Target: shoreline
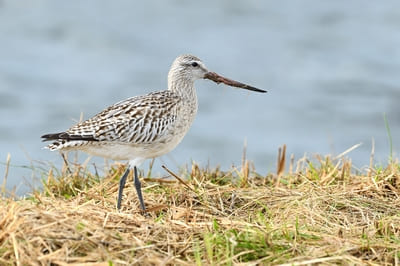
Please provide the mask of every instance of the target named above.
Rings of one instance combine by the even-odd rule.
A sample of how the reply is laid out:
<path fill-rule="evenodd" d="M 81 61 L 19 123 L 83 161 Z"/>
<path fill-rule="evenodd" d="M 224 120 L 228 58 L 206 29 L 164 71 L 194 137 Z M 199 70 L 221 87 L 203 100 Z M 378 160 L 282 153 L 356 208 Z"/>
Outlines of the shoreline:
<path fill-rule="evenodd" d="M 349 159 L 320 156 L 313 160 L 303 158 L 295 162 L 290 158 L 289 167 L 285 172 L 286 156 L 283 148 L 278 157 L 277 172 L 266 176 L 258 175 L 250 162 L 244 159 L 242 167 L 226 171 L 218 169 L 202 169 L 194 163 L 189 172 L 178 174 L 185 184 L 174 179 L 143 178 L 143 196 L 149 211 L 145 216 L 140 211 L 131 175 L 128 180 L 121 211 L 116 211 L 116 199 L 119 178 L 125 167 L 120 164 L 113 165 L 108 174 L 101 178 L 90 173 L 80 165 L 72 165 L 68 168 L 50 170 L 44 183 L 44 191 L 34 191 L 31 196 L 16 200 L 0 197 L 0 264 L 8 265 L 85 263 L 89 265 L 158 264 L 203 265 L 248 263 L 301 265 L 308 264 L 369 264 L 390 265 L 398 263 L 400 256 L 400 164 L 393 160 L 384 167 L 375 167 L 364 173 L 354 170 Z"/>

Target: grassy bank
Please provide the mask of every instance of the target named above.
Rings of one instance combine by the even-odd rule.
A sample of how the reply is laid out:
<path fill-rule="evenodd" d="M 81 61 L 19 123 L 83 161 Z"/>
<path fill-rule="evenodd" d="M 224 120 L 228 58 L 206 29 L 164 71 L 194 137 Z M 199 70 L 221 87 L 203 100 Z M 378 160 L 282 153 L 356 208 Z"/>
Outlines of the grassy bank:
<path fill-rule="evenodd" d="M 124 169 L 124 165 L 115 165 L 105 177 L 99 178 L 79 166 L 65 168 L 57 174 L 53 169 L 46 175 L 44 192 L 34 192 L 31 197 L 17 201 L 3 197 L 0 201 L 0 265 L 59 265 L 88 263 L 84 265 L 167 264 L 192 265 L 210 265 L 247 263 L 254 264 L 281 264 L 304 265 L 357 264 L 386 265 L 398 264 L 400 257 L 400 168 L 398 163 L 390 162 L 386 167 L 375 167 L 361 171 L 353 169 L 350 161 L 341 158 L 317 157 L 310 161 L 306 158 L 286 163 L 289 167 L 285 170 L 285 154 L 279 157 L 276 173 L 261 176 L 256 174 L 250 163 L 245 161 L 241 167 L 225 172 L 219 170 L 201 169 L 194 164 L 188 172 L 178 174 L 185 180 L 185 184 L 175 179 L 162 179 L 144 178 L 143 184 L 144 198 L 149 210 L 146 215 L 140 214 L 133 181 L 127 183 L 124 196 L 122 210 L 118 212 L 115 206 L 119 179 Z"/>

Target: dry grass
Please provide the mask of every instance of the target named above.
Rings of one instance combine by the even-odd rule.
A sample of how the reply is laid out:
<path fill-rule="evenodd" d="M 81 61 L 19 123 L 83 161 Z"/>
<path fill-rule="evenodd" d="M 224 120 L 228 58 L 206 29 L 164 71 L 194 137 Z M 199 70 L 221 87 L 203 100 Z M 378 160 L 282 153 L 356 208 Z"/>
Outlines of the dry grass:
<path fill-rule="evenodd" d="M 242 168 L 226 172 L 218 170 L 201 169 L 193 164 L 190 172 L 179 175 L 185 180 L 186 186 L 174 179 L 170 180 L 146 178 L 143 182 L 144 198 L 149 211 L 146 215 L 140 214 L 133 182 L 127 183 L 121 212 L 115 210 L 118 180 L 124 169 L 124 165 L 115 165 L 104 178 L 97 178 L 78 166 L 55 177 L 49 171 L 43 192 L 34 192 L 32 196 L 23 200 L 0 199 L 0 265 L 66 265 L 72 264 L 95 265 L 155 265 L 172 264 L 185 265 L 256 264 L 323 265 L 342 264 L 397 265 L 400 258 L 400 165 L 394 161 L 386 167 L 370 169 L 364 174 L 352 169 L 351 161 L 326 157 L 316 158 L 311 162 L 304 158 L 295 163 L 292 158 L 288 173 L 284 173 L 285 150 L 280 153 L 277 174 L 261 176 L 254 173 L 249 162 L 244 160 Z"/>

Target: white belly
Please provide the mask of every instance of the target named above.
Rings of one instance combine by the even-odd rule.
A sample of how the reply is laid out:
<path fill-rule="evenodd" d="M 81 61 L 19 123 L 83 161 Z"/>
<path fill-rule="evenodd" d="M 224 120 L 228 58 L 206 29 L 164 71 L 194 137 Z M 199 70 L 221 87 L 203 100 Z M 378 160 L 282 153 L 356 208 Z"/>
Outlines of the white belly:
<path fill-rule="evenodd" d="M 132 160 L 136 158 L 142 158 L 146 159 L 158 157 L 163 155 L 171 151 L 180 143 L 184 136 L 184 134 L 172 137 L 167 140 L 154 142 L 150 143 L 134 144 L 115 142 L 99 142 L 101 143 L 92 142 L 89 144 L 80 146 L 79 149 L 92 155 L 108 158 L 115 160 Z"/>

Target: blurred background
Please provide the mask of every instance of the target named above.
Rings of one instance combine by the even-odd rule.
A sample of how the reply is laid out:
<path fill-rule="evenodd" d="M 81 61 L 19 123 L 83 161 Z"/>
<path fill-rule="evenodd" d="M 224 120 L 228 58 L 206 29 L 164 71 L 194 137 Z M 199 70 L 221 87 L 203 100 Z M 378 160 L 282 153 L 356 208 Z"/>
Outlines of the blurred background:
<path fill-rule="evenodd" d="M 390 154 L 389 140 L 383 117 L 386 113 L 393 139 L 393 149 L 395 157 L 400 144 L 400 1 L 390 0 L 384 2 L 364 1 L 292 1 L 223 0 L 183 1 L 116 1 L 2 0 L 0 7 L 0 182 L 3 178 L 7 154 L 12 155 L 6 188 L 15 188 L 19 196 L 40 184 L 40 179 L 53 164 L 60 169 L 62 162 L 60 154 L 42 149 L 41 134 L 66 130 L 83 116 L 88 118 L 110 105 L 128 97 L 165 89 L 168 70 L 175 57 L 184 53 L 191 53 L 201 58 L 210 70 L 266 90 L 267 94 L 251 93 L 206 81 L 197 81 L 199 104 L 198 116 L 185 139 L 173 152 L 155 161 L 155 174 L 166 175 L 159 165 L 165 164 L 174 172 L 195 160 L 203 166 L 219 166 L 228 171 L 232 165 L 240 166 L 244 143 L 247 142 L 247 158 L 254 162 L 257 172 L 264 174 L 275 171 L 277 151 L 282 144 L 287 144 L 287 153 L 293 153 L 297 160 L 305 154 L 337 155 L 358 143 L 363 145 L 348 154 L 355 166 L 364 169 L 369 163 L 372 139 L 375 139 L 375 163 L 386 165 Z M 105 162 L 101 159 L 92 159 L 101 170 Z M 84 161 L 88 155 L 80 153 L 79 160 Z M 150 162 L 146 162 L 141 167 L 146 171 Z"/>

